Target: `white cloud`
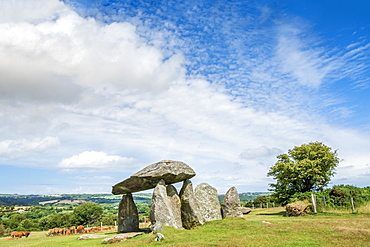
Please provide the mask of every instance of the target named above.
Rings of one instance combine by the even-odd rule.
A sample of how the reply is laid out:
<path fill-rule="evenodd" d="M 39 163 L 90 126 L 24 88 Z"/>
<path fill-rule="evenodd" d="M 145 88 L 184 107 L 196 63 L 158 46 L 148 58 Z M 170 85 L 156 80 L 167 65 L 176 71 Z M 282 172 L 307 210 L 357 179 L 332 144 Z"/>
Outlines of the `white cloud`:
<path fill-rule="evenodd" d="M 252 148 L 248 148 L 244 150 L 243 151 L 239 156 L 242 159 L 251 159 L 263 157 L 275 156 L 279 154 L 282 154 L 282 150 L 281 150 L 277 148 L 269 148 L 265 146 L 259 146 L 261 147 Z"/>
<path fill-rule="evenodd" d="M 326 52 L 323 48 L 319 48 L 313 41 L 308 41 L 307 38 L 303 39 L 304 34 L 300 27 L 296 27 L 287 25 L 281 25 L 280 30 L 277 47 L 277 55 L 280 61 L 282 61 L 281 67 L 284 72 L 299 83 L 308 87 L 317 88 L 323 84 L 327 76 L 336 69 L 338 68 L 338 64 L 330 58 L 324 53 Z"/>
<path fill-rule="evenodd" d="M 135 166 L 134 161 L 135 163 L 135 158 L 130 158 L 122 157 L 115 155 L 108 155 L 103 152 L 90 151 L 86 151 L 76 155 L 71 156 L 73 157 L 63 159 L 58 165 L 58 168 L 62 168 L 61 173 L 70 173 L 77 172 L 80 170 L 86 172 L 93 172 L 99 170 L 103 170 L 117 168 L 122 169 L 127 169 L 131 170 Z"/>
<path fill-rule="evenodd" d="M 0 72 L 2 76 L 0 94 L 4 97 L 14 97 L 18 100 L 43 100 L 61 102 L 65 104 L 72 103 L 76 101 L 83 88 L 111 84 L 121 89 L 128 87 L 149 90 L 162 90 L 182 76 L 184 71 L 182 67 L 183 59 L 181 54 L 166 58 L 161 50 L 149 44 L 136 33 L 135 26 L 127 22 L 107 24 L 99 23 L 92 19 L 85 19 L 79 16 L 59 1 L 54 0 L 50 1 L 36 1 L 38 6 L 42 2 L 45 6 L 38 9 L 26 2 L 15 4 L 9 4 L 4 1 L 0 2 L 0 9 L 10 14 L 4 15 L 0 24 L 0 68 Z M 19 18 L 25 12 L 36 12 Z M 32 11 L 25 11 L 32 7 Z"/>
<path fill-rule="evenodd" d="M 29 140 L 29 139 L 6 140 L 0 142 L 0 156 L 11 157 L 26 157 L 33 153 L 41 153 L 49 149 L 61 145 L 58 137 L 48 136 L 44 138 L 37 138 Z"/>

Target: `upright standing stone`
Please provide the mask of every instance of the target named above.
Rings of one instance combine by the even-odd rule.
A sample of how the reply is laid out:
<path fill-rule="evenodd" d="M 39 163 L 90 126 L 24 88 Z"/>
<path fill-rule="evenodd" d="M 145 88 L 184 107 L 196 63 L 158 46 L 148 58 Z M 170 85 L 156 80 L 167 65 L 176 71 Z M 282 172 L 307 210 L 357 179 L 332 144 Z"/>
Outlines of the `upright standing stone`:
<path fill-rule="evenodd" d="M 228 217 L 243 217 L 243 215 L 240 209 L 239 210 L 240 204 L 240 199 L 236 188 L 235 187 L 231 187 L 227 192 L 223 201 L 222 206 L 222 214 L 223 218 Z"/>
<path fill-rule="evenodd" d="M 199 207 L 200 212 L 206 222 L 209 221 L 217 220 L 222 219 L 221 211 L 221 207 L 218 198 L 218 194 L 217 190 L 213 187 L 206 183 L 202 183 L 195 187 L 194 194 L 196 199 Z"/>
<path fill-rule="evenodd" d="M 180 192 L 181 206 L 181 212 L 183 227 L 187 229 L 190 229 L 199 225 L 200 225 L 204 224 L 204 220 L 203 217 L 200 212 L 199 209 L 197 202 L 195 198 L 191 181 L 187 178 L 184 182 Z"/>
<path fill-rule="evenodd" d="M 131 193 L 127 193 L 122 196 L 122 199 L 119 205 L 118 220 L 118 232 L 129 232 L 138 231 L 139 229 L 139 221 L 137 208 L 133 200 L 132 194 Z"/>
<path fill-rule="evenodd" d="M 172 185 L 168 185 L 166 189 L 165 180 L 161 180 L 154 189 L 153 191 L 151 211 L 150 212 L 150 217 L 152 225 L 162 225 L 171 226 L 178 229 L 182 229 L 182 224 L 180 210 L 180 200 L 176 190 Z"/>
<path fill-rule="evenodd" d="M 167 199 L 168 197 L 170 207 L 172 212 L 174 224 L 174 227 L 178 229 L 183 229 L 181 215 L 181 201 L 176 189 L 173 185 L 167 185 L 166 189 L 167 195 Z"/>

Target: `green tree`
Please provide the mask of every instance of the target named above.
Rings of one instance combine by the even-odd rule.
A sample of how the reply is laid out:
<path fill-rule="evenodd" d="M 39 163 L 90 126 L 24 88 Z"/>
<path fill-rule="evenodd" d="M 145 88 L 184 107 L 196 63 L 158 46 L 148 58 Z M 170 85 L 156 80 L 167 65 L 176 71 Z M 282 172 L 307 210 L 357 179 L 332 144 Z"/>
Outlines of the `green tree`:
<path fill-rule="evenodd" d="M 26 219 L 27 218 L 23 215 L 16 213 L 18 214 L 13 214 L 9 220 L 4 222 L 7 226 L 7 228 L 14 229 L 15 229 L 19 226 L 22 221 Z"/>
<path fill-rule="evenodd" d="M 337 166 L 339 162 L 336 151 L 332 151 L 331 148 L 320 142 L 313 142 L 308 144 L 304 144 L 298 147 L 288 150 L 288 154 L 277 155 L 278 161 L 269 169 L 268 176 L 273 177 L 277 182 L 269 185 L 272 187 L 271 191 L 274 191 L 273 195 L 279 203 L 286 204 L 293 195 L 298 192 L 302 193 L 310 191 L 322 191 L 325 186 L 330 182 L 330 178 L 335 174 L 334 170 Z"/>
<path fill-rule="evenodd" d="M 0 236 L 9 236 L 12 230 L 8 228 L 5 228 L 5 226 L 1 224 L 0 225 Z"/>
<path fill-rule="evenodd" d="M 76 207 L 73 212 L 71 217 L 73 218 L 76 223 L 76 224 L 89 225 L 93 224 L 95 222 L 100 219 L 103 213 L 103 209 L 99 204 L 91 202 L 86 202 Z"/>

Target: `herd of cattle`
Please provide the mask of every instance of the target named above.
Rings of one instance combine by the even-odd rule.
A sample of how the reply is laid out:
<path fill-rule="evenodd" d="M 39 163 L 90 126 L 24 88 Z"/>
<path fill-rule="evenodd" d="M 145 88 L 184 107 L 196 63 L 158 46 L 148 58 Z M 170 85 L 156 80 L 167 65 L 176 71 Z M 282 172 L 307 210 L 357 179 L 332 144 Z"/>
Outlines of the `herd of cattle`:
<path fill-rule="evenodd" d="M 115 226 L 103 227 L 97 227 L 85 228 L 85 227 L 81 225 L 76 228 L 77 227 L 73 226 L 67 229 L 68 228 L 59 228 L 49 229 L 47 233 L 46 232 L 46 236 L 70 235 L 72 234 L 85 233 L 97 232 L 115 229 Z M 18 239 L 23 237 L 23 236 L 27 238 L 30 234 L 32 232 L 26 231 L 13 231 L 11 234 L 11 238 L 7 239 L 8 240 Z"/>
<path fill-rule="evenodd" d="M 114 229 L 116 227 L 114 226 L 105 227 L 101 227 L 83 228 L 85 227 L 81 225 L 76 228 L 75 226 L 71 226 L 69 229 L 65 228 L 59 228 L 49 229 L 47 234 L 45 235 L 48 236 L 67 235 L 77 234 L 80 233 L 84 233 L 97 232 Z"/>

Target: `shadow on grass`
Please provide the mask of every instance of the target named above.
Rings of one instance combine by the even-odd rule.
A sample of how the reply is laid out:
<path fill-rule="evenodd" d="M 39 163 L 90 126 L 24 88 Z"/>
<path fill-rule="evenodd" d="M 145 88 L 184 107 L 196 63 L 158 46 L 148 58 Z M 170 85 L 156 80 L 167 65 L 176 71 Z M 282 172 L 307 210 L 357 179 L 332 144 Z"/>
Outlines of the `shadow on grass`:
<path fill-rule="evenodd" d="M 276 215 L 285 216 L 286 214 L 286 212 L 284 211 L 280 211 L 281 212 L 266 213 L 268 212 L 260 213 L 256 213 L 256 215 L 272 215 L 270 216 Z"/>

